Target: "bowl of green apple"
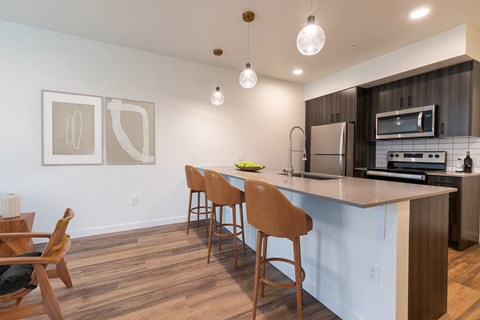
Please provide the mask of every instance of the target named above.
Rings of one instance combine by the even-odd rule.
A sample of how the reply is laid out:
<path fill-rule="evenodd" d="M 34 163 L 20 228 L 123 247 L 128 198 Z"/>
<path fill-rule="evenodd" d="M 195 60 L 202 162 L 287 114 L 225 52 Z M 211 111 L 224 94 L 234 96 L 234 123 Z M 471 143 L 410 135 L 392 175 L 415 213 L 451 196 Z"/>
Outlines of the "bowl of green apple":
<path fill-rule="evenodd" d="M 240 170 L 245 171 L 257 171 L 265 168 L 265 166 L 263 165 L 257 164 L 250 162 L 237 162 L 233 164 Z"/>

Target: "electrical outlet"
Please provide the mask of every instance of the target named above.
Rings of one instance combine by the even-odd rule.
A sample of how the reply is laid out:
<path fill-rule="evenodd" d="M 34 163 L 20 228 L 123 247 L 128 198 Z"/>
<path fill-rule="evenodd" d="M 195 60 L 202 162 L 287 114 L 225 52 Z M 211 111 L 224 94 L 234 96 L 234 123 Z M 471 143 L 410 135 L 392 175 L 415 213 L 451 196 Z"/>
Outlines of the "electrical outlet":
<path fill-rule="evenodd" d="M 367 276 L 369 280 L 377 284 L 379 284 L 379 265 L 375 264 L 369 264 L 368 267 L 368 271 Z"/>

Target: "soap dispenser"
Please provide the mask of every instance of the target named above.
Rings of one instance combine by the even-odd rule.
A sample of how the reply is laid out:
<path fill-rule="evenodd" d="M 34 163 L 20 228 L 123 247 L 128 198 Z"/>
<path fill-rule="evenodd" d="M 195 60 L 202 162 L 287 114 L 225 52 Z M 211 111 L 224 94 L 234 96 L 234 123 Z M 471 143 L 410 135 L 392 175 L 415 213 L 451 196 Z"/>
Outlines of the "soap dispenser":
<path fill-rule="evenodd" d="M 465 173 L 471 173 L 472 171 L 472 164 L 473 162 L 471 156 L 470 158 L 470 153 L 468 150 L 466 153 L 466 157 L 465 157 L 463 162 L 464 170 Z"/>
<path fill-rule="evenodd" d="M 463 162 L 461 158 L 457 158 L 457 160 L 455 164 L 455 172 L 464 172 L 464 166 Z"/>

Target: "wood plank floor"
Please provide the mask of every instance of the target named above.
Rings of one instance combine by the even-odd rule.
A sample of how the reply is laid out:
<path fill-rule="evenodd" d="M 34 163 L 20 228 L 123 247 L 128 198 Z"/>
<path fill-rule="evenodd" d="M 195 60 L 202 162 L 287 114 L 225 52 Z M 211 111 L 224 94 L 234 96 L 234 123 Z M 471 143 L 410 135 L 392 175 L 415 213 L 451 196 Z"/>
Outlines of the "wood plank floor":
<path fill-rule="evenodd" d="M 480 245 L 478 244 L 462 252 L 449 249 L 448 258 L 449 262 L 448 269 L 448 298 L 447 315 L 443 316 L 440 320 L 476 320 L 480 319 Z"/>
<path fill-rule="evenodd" d="M 182 319 L 220 319 L 251 319 L 255 252 L 247 247 L 247 254 L 244 256 L 239 249 L 239 266 L 235 271 L 233 256 L 233 239 L 222 239 L 222 251 L 218 252 L 218 245 L 211 249 L 213 254 L 210 265 L 207 265 L 207 247 L 208 241 L 203 223 L 198 229 L 195 222 L 187 237 L 185 223 L 171 225 L 76 239 L 72 240 L 72 248 L 67 256 L 67 264 L 75 287 L 68 289 L 57 279 L 51 280 L 58 298 L 65 319 L 83 320 L 92 319 L 167 319 L 171 320 Z M 257 319 L 296 319 L 296 305 L 295 288 L 282 289 L 265 286 L 265 297 L 259 299 Z M 304 291 L 304 319 L 330 320 L 339 318 L 324 306 Z M 287 279 L 284 275 L 271 266 L 266 269 L 271 278 L 276 280 Z M 39 301 L 41 292 L 37 289 L 24 301 Z M 32 319 L 48 319 L 45 315 Z"/>
<path fill-rule="evenodd" d="M 222 241 L 222 252 L 214 246 L 211 264 L 206 264 L 207 240 L 203 226 L 191 229 L 190 235 L 186 235 L 186 223 L 177 224 L 84 238 L 74 239 L 71 250 L 67 257 L 68 264 L 74 284 L 73 288 L 67 290 L 57 278 L 51 281 L 60 303 L 65 319 L 192 319 L 251 319 L 254 262 L 255 252 L 247 247 L 247 255 L 239 254 L 239 269 L 234 269 L 232 239 Z M 462 253 L 449 249 L 448 313 L 440 320 L 480 319 L 480 246 L 476 245 Z M 295 288 L 281 289 L 266 286 L 266 296 L 259 299 L 258 319 L 296 319 Z M 304 319 L 330 320 L 339 318 L 304 291 Z M 268 272 L 271 278 L 287 280 L 285 276 L 270 266 Z M 31 293 L 24 303 L 40 301 L 40 293 L 38 289 Z M 48 319 L 45 315 L 32 319 Z"/>

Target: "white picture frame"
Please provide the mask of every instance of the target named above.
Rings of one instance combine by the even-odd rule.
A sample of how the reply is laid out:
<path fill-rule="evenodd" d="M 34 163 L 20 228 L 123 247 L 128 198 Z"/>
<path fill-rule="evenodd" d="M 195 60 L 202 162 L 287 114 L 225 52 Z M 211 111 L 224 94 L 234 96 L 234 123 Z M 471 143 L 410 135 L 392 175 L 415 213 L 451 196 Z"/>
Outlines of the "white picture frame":
<path fill-rule="evenodd" d="M 46 166 L 51 165 L 94 165 L 103 163 L 103 97 L 88 95 L 62 92 L 42 90 L 42 165 Z"/>

